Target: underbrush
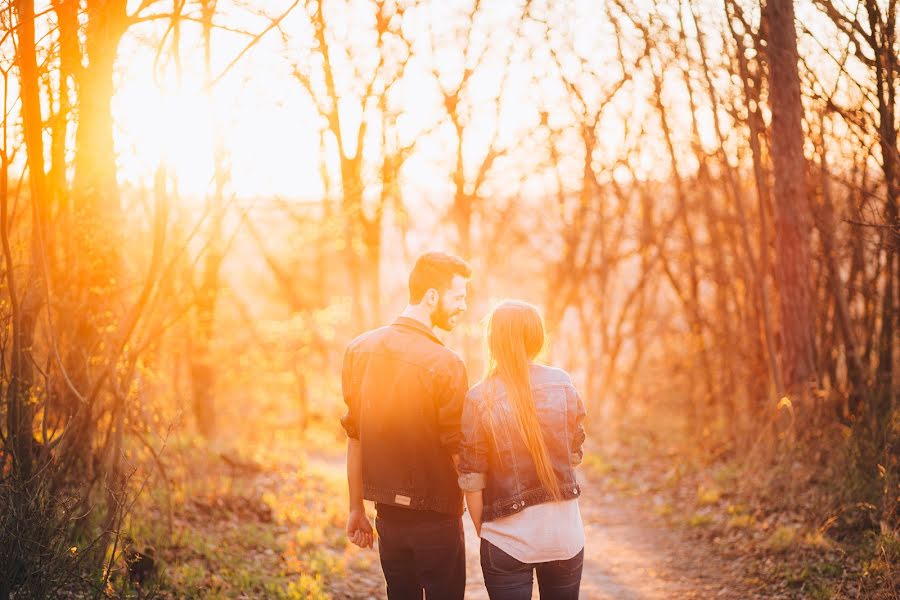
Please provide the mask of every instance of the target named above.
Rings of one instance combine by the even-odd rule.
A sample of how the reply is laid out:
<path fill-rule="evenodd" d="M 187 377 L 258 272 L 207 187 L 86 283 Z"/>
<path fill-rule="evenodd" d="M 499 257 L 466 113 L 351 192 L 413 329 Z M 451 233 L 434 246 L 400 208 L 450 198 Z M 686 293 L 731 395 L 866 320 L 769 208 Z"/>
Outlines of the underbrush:
<path fill-rule="evenodd" d="M 709 543 L 742 574 L 743 581 L 758 589 L 762 597 L 831 599 L 850 598 L 900 599 L 900 526 L 897 509 L 900 493 L 896 448 L 898 428 L 889 429 L 879 448 L 859 444 L 861 437 L 849 428 L 835 427 L 810 439 L 795 441 L 791 447 L 777 441 L 777 451 L 761 460 L 740 452 L 661 444 L 658 438 L 638 432 L 620 437 L 618 445 L 588 454 L 584 464 L 586 474 L 609 489 L 645 503 L 645 508 L 692 538 Z"/>
<path fill-rule="evenodd" d="M 308 456 L 296 443 L 283 445 L 277 455 L 271 446 L 252 456 L 210 453 L 199 448 L 177 448 L 167 469 L 170 479 L 167 486 L 160 484 L 151 489 L 125 527 L 133 555 L 153 557 L 144 581 L 123 578 L 116 583 L 122 597 L 323 599 L 379 596 L 384 588 L 374 552 L 349 545 L 343 530 L 346 516 L 346 491 L 343 471 L 328 461 Z M 171 505 L 171 518 L 165 513 Z"/>
<path fill-rule="evenodd" d="M 113 564 L 123 556 L 119 543 L 119 525 L 129 506 L 126 481 L 117 485 L 107 481 L 107 492 L 116 485 L 115 494 L 81 486 L 62 477 L 54 462 L 47 461 L 25 481 L 8 473 L 0 472 L 0 599 L 41 600 L 45 598 L 112 598 L 110 582 L 114 574 Z"/>

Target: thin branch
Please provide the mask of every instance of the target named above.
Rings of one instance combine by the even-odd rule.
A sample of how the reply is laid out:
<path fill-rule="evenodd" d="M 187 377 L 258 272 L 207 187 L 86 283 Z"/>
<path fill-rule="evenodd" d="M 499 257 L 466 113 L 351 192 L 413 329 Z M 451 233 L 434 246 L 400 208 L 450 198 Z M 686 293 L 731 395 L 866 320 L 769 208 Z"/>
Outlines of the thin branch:
<path fill-rule="evenodd" d="M 268 26 L 262 31 L 254 36 L 253 38 L 228 64 L 210 83 L 210 88 L 215 87 L 241 59 L 241 58 L 263 39 L 263 37 L 278 26 L 299 4 L 301 0 L 294 0 L 290 6 L 281 14 L 270 22 Z"/>

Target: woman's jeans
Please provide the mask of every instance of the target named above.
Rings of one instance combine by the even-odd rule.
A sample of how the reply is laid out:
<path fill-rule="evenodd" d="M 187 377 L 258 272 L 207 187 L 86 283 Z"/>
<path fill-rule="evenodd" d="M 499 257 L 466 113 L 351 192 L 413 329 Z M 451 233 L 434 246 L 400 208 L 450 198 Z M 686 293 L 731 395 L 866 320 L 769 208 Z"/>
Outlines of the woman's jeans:
<path fill-rule="evenodd" d="M 481 539 L 481 564 L 486 587 L 491 600 L 530 600 L 532 596 L 533 574 L 536 569 L 541 599 L 560 600 L 574 600 L 578 599 L 584 558 L 584 549 L 570 559 L 537 563 L 524 563 L 514 558 L 486 540 Z"/>

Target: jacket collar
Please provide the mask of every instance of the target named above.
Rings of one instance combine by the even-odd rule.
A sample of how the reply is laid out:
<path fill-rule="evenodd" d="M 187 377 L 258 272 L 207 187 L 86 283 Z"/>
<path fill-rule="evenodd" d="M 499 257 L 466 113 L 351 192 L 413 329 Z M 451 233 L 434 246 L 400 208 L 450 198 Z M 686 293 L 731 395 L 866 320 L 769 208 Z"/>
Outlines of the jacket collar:
<path fill-rule="evenodd" d="M 442 341 L 435 335 L 433 331 L 420 321 L 408 317 L 400 316 L 393 322 L 393 325 L 398 325 L 413 329 L 420 333 L 425 335 L 432 340 L 440 345 L 444 345 Z"/>

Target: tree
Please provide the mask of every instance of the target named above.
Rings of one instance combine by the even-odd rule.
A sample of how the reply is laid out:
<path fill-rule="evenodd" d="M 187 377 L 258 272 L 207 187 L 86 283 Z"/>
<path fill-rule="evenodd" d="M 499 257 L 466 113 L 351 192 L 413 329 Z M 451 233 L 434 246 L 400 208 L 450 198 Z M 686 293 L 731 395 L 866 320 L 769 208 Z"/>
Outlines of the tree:
<path fill-rule="evenodd" d="M 380 321 L 381 286 L 380 281 L 383 218 L 390 202 L 399 198 L 393 185 L 412 146 L 401 143 L 392 147 L 387 144 L 396 121 L 388 107 L 393 89 L 402 78 L 411 55 L 411 46 L 403 31 L 404 14 L 410 9 L 409 1 L 375 0 L 352 5 L 351 12 L 358 11 L 364 15 L 366 29 L 339 36 L 338 20 L 337 5 L 323 0 L 310 0 L 306 7 L 313 36 L 301 59 L 291 56 L 290 61 L 294 77 L 310 97 L 322 121 L 326 140 L 323 151 L 330 149 L 339 169 L 340 204 L 344 225 L 344 255 L 352 302 L 353 321 L 361 328 Z M 367 183 L 381 191 L 373 198 L 366 195 Z M 291 37 L 283 33 L 286 43 Z"/>
<path fill-rule="evenodd" d="M 201 270 L 199 282 L 195 283 L 194 329 L 190 338 L 190 360 L 192 407 L 199 432 L 208 440 L 214 438 L 216 431 L 215 384 L 215 366 L 212 353 L 216 307 L 220 289 L 219 273 L 224 256 L 222 228 L 225 211 L 224 191 L 228 178 L 223 147 L 218 123 L 213 123 L 213 161 L 214 165 L 213 190 L 210 199 L 212 217 L 210 221 L 209 242 Z M 217 0 L 200 0 L 203 53 L 204 92 L 208 101 L 212 103 L 214 85 L 212 67 L 212 43 L 213 21 L 216 11 Z"/>
<path fill-rule="evenodd" d="M 776 269 L 780 303 L 782 342 L 782 357 L 786 392 L 802 396 L 815 372 L 811 279 L 810 232 L 812 222 L 807 187 L 807 165 L 803 150 L 803 107 L 801 103 L 797 43 L 792 0 L 769 0 L 765 8 L 768 27 L 769 102 L 772 114 L 771 133 L 777 249 Z"/>

